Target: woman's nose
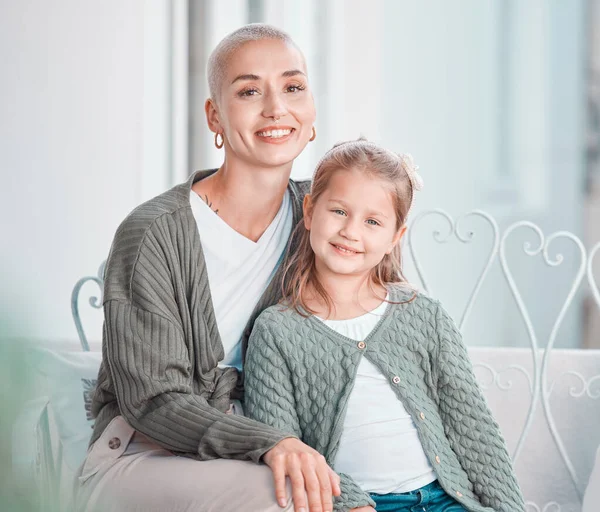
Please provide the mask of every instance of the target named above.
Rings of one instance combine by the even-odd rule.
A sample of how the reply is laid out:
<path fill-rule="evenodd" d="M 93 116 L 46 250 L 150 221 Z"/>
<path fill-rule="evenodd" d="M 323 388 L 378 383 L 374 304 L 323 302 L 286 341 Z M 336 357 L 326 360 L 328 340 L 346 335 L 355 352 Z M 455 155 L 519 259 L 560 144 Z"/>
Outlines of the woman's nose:
<path fill-rule="evenodd" d="M 263 115 L 266 117 L 278 119 L 286 115 L 288 111 L 284 98 L 282 98 L 280 94 L 275 92 L 271 92 L 266 95 L 264 108 L 263 111 Z"/>

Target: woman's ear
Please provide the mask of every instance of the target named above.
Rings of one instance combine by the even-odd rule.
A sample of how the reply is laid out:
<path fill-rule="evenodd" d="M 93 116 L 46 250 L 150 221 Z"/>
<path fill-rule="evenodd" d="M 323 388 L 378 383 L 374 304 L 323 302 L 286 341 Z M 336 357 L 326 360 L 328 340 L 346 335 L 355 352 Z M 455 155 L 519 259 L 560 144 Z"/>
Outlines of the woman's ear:
<path fill-rule="evenodd" d="M 220 122 L 218 110 L 215 102 L 210 98 L 205 101 L 205 110 L 207 122 L 209 128 L 212 132 L 217 133 L 223 134 L 223 128 Z"/>
<path fill-rule="evenodd" d="M 312 220 L 313 206 L 312 198 L 310 194 L 306 194 L 303 201 L 303 213 L 304 217 L 303 217 L 305 228 L 310 231 Z"/>
<path fill-rule="evenodd" d="M 386 251 L 386 254 L 390 254 L 398 243 L 400 242 L 402 238 L 405 234 L 407 229 L 407 225 L 403 225 L 397 232 L 394 236 L 393 240 L 388 251 Z"/>

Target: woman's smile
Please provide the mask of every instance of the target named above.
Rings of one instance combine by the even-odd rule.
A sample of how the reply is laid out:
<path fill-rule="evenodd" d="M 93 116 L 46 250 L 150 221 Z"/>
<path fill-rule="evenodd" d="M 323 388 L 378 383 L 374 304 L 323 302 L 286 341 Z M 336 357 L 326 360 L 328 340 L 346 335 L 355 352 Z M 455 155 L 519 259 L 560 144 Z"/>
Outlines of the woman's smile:
<path fill-rule="evenodd" d="M 262 129 L 256 133 L 256 135 L 260 141 L 272 144 L 281 144 L 289 140 L 296 130 L 294 128 L 287 126 L 269 126 L 269 127 Z"/>

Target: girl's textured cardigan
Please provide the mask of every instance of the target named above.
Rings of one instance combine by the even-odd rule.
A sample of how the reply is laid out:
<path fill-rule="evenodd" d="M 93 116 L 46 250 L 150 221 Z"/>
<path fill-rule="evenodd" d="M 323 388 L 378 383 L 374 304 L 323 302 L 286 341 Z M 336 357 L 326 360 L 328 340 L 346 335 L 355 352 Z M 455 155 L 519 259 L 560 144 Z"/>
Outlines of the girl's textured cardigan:
<path fill-rule="evenodd" d="M 424 449 L 444 489 L 470 512 L 521 512 L 526 509 L 504 440 L 478 386 L 460 332 L 439 302 L 417 292 L 395 285 L 390 288 L 391 302 L 413 301 L 389 305 L 384 316 L 367 338 L 358 342 L 340 335 L 312 316 L 305 318 L 293 310 L 278 305 L 268 308 L 257 319 L 250 339 L 245 367 L 246 381 L 246 412 L 250 417 L 296 436 L 323 454 L 334 469 L 347 404 L 361 358 L 365 357 L 379 368 L 413 419 Z M 342 494 L 336 501 L 335 510 L 346 510 L 375 503 L 349 476 L 341 474 Z"/>

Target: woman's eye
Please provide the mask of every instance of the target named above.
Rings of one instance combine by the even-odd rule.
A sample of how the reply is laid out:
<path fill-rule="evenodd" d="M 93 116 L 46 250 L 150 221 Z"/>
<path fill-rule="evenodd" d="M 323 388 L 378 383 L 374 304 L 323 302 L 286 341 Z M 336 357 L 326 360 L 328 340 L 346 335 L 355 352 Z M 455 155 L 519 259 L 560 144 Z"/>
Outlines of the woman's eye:
<path fill-rule="evenodd" d="M 241 91 L 238 94 L 243 97 L 252 96 L 256 95 L 258 92 L 258 90 L 256 89 L 245 89 Z"/>
<path fill-rule="evenodd" d="M 346 215 L 345 211 L 340 209 L 334 209 L 336 210 L 331 210 L 335 213 L 339 215 Z"/>
<path fill-rule="evenodd" d="M 379 226 L 380 224 L 376 220 L 372 219 L 368 219 L 367 222 L 368 223 L 371 225 Z"/>
<path fill-rule="evenodd" d="M 299 92 L 305 90 L 305 87 L 300 85 L 291 85 L 287 87 L 286 91 L 289 92 L 294 93 Z"/>

